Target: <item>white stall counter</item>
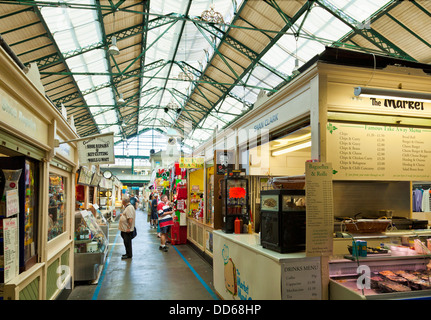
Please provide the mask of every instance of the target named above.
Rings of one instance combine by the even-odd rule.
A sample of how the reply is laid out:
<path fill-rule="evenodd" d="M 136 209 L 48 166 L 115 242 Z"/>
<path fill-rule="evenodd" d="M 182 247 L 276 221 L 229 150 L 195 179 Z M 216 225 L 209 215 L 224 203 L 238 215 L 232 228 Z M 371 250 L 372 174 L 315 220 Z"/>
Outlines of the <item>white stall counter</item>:
<path fill-rule="evenodd" d="M 213 234 L 214 242 L 213 264 L 214 286 L 217 293 L 224 300 L 275 300 L 288 299 L 293 300 L 308 299 L 321 299 L 321 275 L 320 258 L 306 257 L 305 252 L 291 253 L 280 253 L 261 247 L 258 234 L 229 234 L 215 229 Z"/>

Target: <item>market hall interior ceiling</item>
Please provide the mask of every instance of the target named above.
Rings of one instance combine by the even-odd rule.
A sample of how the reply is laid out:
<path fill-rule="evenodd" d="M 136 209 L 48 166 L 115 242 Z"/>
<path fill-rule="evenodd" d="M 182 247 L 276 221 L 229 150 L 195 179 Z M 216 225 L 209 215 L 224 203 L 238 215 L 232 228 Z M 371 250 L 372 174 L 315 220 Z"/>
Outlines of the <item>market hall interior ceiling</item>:
<path fill-rule="evenodd" d="M 165 133 L 172 128 L 183 134 L 184 146 L 195 147 L 211 137 L 216 129 L 221 130 L 252 109 L 258 98 L 275 93 L 298 75 L 297 69 L 328 47 L 338 47 L 427 64 L 431 63 L 431 1 L 355 0 L 192 0 L 76 0 L 44 1 L 17 0 L 13 1 L 0 1 L 0 40 L 8 45 L 23 69 L 37 63 L 46 96 L 59 108 L 66 107 L 68 117 L 72 116 L 79 136 L 85 136 L 113 131 L 117 143 L 151 130 Z"/>

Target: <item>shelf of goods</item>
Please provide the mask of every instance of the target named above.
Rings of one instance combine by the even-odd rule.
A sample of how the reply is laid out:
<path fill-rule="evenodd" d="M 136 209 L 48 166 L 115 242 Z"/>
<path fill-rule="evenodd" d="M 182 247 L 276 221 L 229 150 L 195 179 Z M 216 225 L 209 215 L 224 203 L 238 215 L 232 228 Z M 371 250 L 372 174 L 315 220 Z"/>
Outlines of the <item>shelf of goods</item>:
<path fill-rule="evenodd" d="M 350 253 L 336 258 L 332 258 L 329 264 L 330 281 L 329 286 L 329 297 L 333 300 L 352 300 L 356 299 L 377 300 L 431 299 L 431 251 L 429 250 L 431 238 L 431 230 L 402 231 L 371 234 L 350 234 L 350 244 L 348 248 Z"/>

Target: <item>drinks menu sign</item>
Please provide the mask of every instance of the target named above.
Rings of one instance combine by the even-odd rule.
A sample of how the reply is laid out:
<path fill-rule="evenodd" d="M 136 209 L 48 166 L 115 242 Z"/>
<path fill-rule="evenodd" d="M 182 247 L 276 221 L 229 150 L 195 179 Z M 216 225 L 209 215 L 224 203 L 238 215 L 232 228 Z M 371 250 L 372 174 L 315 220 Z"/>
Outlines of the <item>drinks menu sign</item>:
<path fill-rule="evenodd" d="M 422 180 L 431 180 L 431 129 L 427 128 L 408 127 L 398 126 L 348 123 L 335 122 L 327 124 L 327 161 L 332 163 L 334 171 L 333 180 L 397 180 L 401 181 Z"/>

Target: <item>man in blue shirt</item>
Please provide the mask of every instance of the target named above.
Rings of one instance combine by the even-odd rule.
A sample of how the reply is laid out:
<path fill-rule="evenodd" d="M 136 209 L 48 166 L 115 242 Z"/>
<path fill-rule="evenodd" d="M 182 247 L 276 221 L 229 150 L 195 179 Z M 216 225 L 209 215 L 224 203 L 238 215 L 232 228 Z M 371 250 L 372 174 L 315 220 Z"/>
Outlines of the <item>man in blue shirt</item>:
<path fill-rule="evenodd" d="M 137 203 L 139 202 L 135 196 L 133 195 L 135 194 L 131 194 L 130 199 L 130 205 L 131 203 L 136 210 L 137 207 Z"/>

